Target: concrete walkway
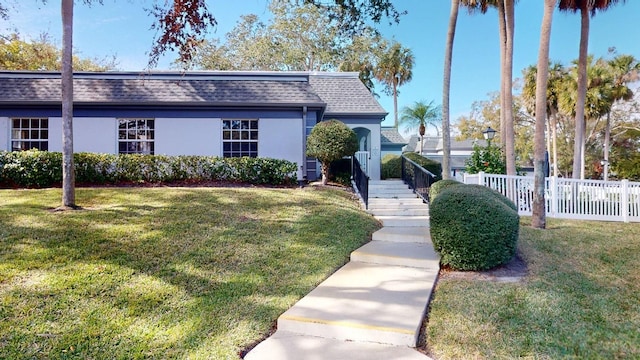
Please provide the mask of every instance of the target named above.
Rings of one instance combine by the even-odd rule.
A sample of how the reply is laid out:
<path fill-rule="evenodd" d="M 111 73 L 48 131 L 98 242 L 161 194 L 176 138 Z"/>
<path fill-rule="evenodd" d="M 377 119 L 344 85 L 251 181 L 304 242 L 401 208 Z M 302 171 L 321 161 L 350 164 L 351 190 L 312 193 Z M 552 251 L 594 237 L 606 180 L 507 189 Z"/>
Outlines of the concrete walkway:
<path fill-rule="evenodd" d="M 428 206 L 415 196 L 409 188 L 399 180 L 385 181 L 371 181 L 369 188 L 369 212 L 382 222 L 383 228 L 373 234 L 372 241 L 353 252 L 350 261 L 278 318 L 276 333 L 261 343 L 245 356 L 245 360 L 285 360 L 289 359 L 320 360 L 328 359 L 397 360 L 424 360 L 429 358 L 415 350 L 423 319 L 439 269 L 439 257 L 434 251 L 430 239 L 428 224 Z"/>

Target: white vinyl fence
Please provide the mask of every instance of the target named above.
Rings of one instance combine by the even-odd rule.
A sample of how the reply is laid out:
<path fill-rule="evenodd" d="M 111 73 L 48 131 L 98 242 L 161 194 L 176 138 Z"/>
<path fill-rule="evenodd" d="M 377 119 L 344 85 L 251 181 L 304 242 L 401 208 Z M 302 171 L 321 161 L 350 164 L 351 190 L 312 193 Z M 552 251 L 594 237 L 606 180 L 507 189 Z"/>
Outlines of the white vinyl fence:
<path fill-rule="evenodd" d="M 547 217 L 558 218 L 592 220 L 635 222 L 640 222 L 640 182 L 618 181 L 583 180 L 549 177 L 545 179 L 545 191 L 546 213 Z M 533 177 L 499 175 L 495 174 L 486 174 L 481 172 L 473 175 L 465 174 L 464 183 L 469 184 L 479 184 L 495 189 L 510 199 L 517 205 L 520 215 L 532 215 L 532 208 L 534 181 Z"/>

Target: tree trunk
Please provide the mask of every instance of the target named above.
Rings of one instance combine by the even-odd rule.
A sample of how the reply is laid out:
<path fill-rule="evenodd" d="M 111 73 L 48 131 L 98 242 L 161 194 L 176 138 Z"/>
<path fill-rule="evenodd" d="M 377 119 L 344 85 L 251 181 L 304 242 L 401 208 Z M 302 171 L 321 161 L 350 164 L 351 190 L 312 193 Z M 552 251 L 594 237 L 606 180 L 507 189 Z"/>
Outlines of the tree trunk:
<path fill-rule="evenodd" d="M 532 227 L 542 229 L 546 228 L 545 187 L 545 176 L 544 172 L 545 162 L 545 131 L 547 99 L 547 87 L 549 67 L 549 46 L 553 12 L 556 4 L 556 0 L 545 0 L 544 7 L 544 13 L 542 21 L 537 70 L 536 85 L 536 99 L 535 112 L 536 116 L 534 142 L 534 189 L 532 209 Z"/>
<path fill-rule="evenodd" d="M 584 111 L 587 87 L 587 64 L 588 48 L 589 26 L 589 10 L 587 1 L 581 1 L 581 33 L 579 50 L 578 69 L 577 100 L 576 99 L 575 120 L 574 155 L 573 168 L 573 179 L 584 179 L 584 152 L 583 152 L 585 140 L 585 116 Z"/>
<path fill-rule="evenodd" d="M 513 113 L 513 95 L 512 91 L 513 87 L 513 65 L 514 35 L 514 0 L 504 0 L 506 28 L 506 53 L 505 62 L 502 75 L 504 84 L 505 96 L 504 102 L 505 124 L 505 143 L 506 167 L 507 175 L 516 175 L 515 154 L 515 139 Z"/>
<path fill-rule="evenodd" d="M 558 178 L 559 172 L 558 165 L 557 142 L 557 115 L 558 117 L 557 111 L 555 111 L 551 114 L 552 128 L 552 137 L 553 159 L 553 164 L 554 172 L 553 170 L 554 177 Z"/>
<path fill-rule="evenodd" d="M 399 124 L 398 120 L 397 101 L 397 84 L 394 78 L 393 88 L 393 92 L 394 110 L 394 126 L 397 130 Z"/>
<path fill-rule="evenodd" d="M 500 54 L 501 83 L 500 86 L 500 124 L 499 128 L 500 142 L 502 149 L 505 150 L 506 138 L 505 123 L 506 125 L 505 116 L 506 100 L 505 93 L 506 95 L 505 66 L 507 47 L 507 35 L 505 13 L 505 1 L 502 0 L 497 1 L 498 18 L 499 32 Z"/>
<path fill-rule="evenodd" d="M 442 173 L 443 179 L 451 179 L 450 153 L 450 115 L 449 110 L 450 81 L 451 75 L 452 53 L 459 7 L 459 0 L 451 0 L 451 9 L 448 28 L 445 52 L 443 86 L 442 119 L 443 158 L 442 163 Z"/>
<path fill-rule="evenodd" d="M 608 181 L 609 157 L 610 135 L 610 110 L 607 114 L 606 125 L 605 130 L 604 149 L 603 160 L 604 158 L 603 171 L 603 177 L 604 181 Z"/>
<path fill-rule="evenodd" d="M 329 173 L 329 169 L 330 163 L 321 162 L 321 167 L 322 181 L 322 185 L 327 185 L 328 181 Z"/>
<path fill-rule="evenodd" d="M 73 83 L 72 50 L 73 14 L 73 0 L 62 0 L 61 7 L 63 30 L 61 86 L 62 104 L 62 150 L 63 168 L 62 191 L 62 206 L 68 208 L 72 208 L 76 207 L 75 200 L 75 178 L 73 156 Z"/>
<path fill-rule="evenodd" d="M 426 130 L 425 124 L 423 123 L 421 123 L 419 127 L 420 143 L 420 155 L 424 154 L 423 153 L 423 138 L 425 134 Z"/>

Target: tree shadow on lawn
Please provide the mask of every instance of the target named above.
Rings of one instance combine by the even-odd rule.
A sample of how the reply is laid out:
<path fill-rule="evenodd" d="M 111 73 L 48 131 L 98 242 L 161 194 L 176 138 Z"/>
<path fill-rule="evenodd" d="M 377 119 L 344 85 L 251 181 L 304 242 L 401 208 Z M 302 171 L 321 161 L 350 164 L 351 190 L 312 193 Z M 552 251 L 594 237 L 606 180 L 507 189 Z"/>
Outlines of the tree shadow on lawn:
<path fill-rule="evenodd" d="M 620 358 L 635 358 L 640 356 L 640 340 L 637 330 L 640 325 L 637 315 L 640 311 L 640 292 L 638 292 L 637 269 L 640 264 L 637 254 L 640 249 L 640 241 L 634 239 L 632 235 L 625 240 L 612 242 L 610 238 L 611 230 L 623 226 L 618 224 L 585 222 L 551 221 L 547 231 L 521 227 L 519 247 L 529 267 L 529 272 L 524 282 L 504 283 L 477 281 L 458 283 L 459 279 L 443 277 L 437 287 L 432 305 L 437 313 L 447 308 L 447 322 L 452 325 L 460 323 L 466 330 L 453 327 L 452 332 L 458 332 L 463 339 L 452 333 L 450 340 L 440 337 L 435 346 L 450 347 L 455 343 L 464 348 L 468 357 L 511 357 L 526 354 L 533 357 Z M 445 319 L 430 319 L 436 328 L 435 332 L 446 331 Z M 624 231 L 631 235 L 636 229 L 632 226 Z M 442 299 L 443 305 L 438 305 L 438 298 Z M 467 329 L 479 329 L 470 333 Z M 615 254 L 617 262 L 611 258 Z"/>
<path fill-rule="evenodd" d="M 15 310 L 3 315 L 11 324 L 0 333 L 0 342 L 6 350 L 24 351 L 25 358 L 45 353 L 61 354 L 73 347 L 78 356 L 96 356 L 98 350 L 117 356 L 110 347 L 117 343 L 125 356 L 140 354 L 172 357 L 171 348 L 178 356 L 206 349 L 206 344 L 227 343 L 227 349 L 239 349 L 268 331 L 277 316 L 310 290 L 309 277 L 321 279 L 327 269 L 313 260 L 324 254 L 340 253 L 341 242 L 322 241 L 306 232 L 311 230 L 303 218 L 259 220 L 264 212 L 273 214 L 284 207 L 300 206 L 293 210 L 301 212 L 320 203 L 312 199 L 300 199 L 299 206 L 284 194 L 275 199 L 268 195 L 241 197 L 240 201 L 254 201 L 247 214 L 237 217 L 232 211 L 247 208 L 235 206 L 223 193 L 215 196 L 195 189 L 182 191 L 168 200 L 168 205 L 153 206 L 142 204 L 97 207 L 92 211 L 60 214 L 38 213 L 39 226 L 17 225 L 19 218 L 34 213 L 32 207 L 0 219 L 5 250 L 0 255 L 7 267 L 17 269 L 15 273 L 3 276 L 2 295 Z M 303 232 L 281 244 L 282 239 L 256 235 L 250 231 L 238 234 L 237 228 L 257 228 L 264 226 L 280 228 L 281 233 Z M 50 318 L 52 323 L 38 325 L 54 336 L 40 336 L 22 323 L 27 308 L 38 309 L 31 320 L 37 322 Z M 20 278 L 29 278 L 35 272 L 43 272 L 54 281 L 55 286 L 22 286 L 16 283 Z M 326 214 L 325 228 L 337 228 L 341 218 L 353 217 L 349 209 L 336 209 L 335 213 Z M 146 334 L 135 327 L 142 322 L 152 329 Z M 312 252 L 303 251 L 315 245 Z"/>

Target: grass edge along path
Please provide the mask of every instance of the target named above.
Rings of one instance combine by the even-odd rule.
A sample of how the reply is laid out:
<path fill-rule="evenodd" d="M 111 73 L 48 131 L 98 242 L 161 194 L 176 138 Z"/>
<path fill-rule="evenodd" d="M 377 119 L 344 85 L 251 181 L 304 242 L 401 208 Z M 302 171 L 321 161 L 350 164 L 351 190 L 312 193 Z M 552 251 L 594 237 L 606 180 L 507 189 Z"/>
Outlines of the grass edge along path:
<path fill-rule="evenodd" d="M 60 199 L 60 189 L 30 190 L 0 190 L 0 358 L 106 359 L 169 358 L 210 359 L 237 359 L 240 351 L 269 332 L 278 316 L 349 259 L 350 252 L 368 241 L 379 225 L 371 216 L 363 212 L 351 194 L 343 190 L 313 188 L 295 189 L 228 188 L 105 188 L 77 190 L 77 201 L 86 209 L 79 211 L 51 212 Z"/>
<path fill-rule="evenodd" d="M 505 283 L 449 278 L 444 278 L 439 281 L 431 304 L 426 332 L 427 349 L 435 359 L 499 359 L 516 358 L 549 359 L 565 358 L 578 359 L 640 359 L 640 259 L 640 224 L 579 221 L 548 219 L 548 230 L 533 229 L 529 226 L 530 218 L 523 218 L 521 222 L 519 250 L 528 265 L 528 274 L 523 281 L 516 283 Z"/>

